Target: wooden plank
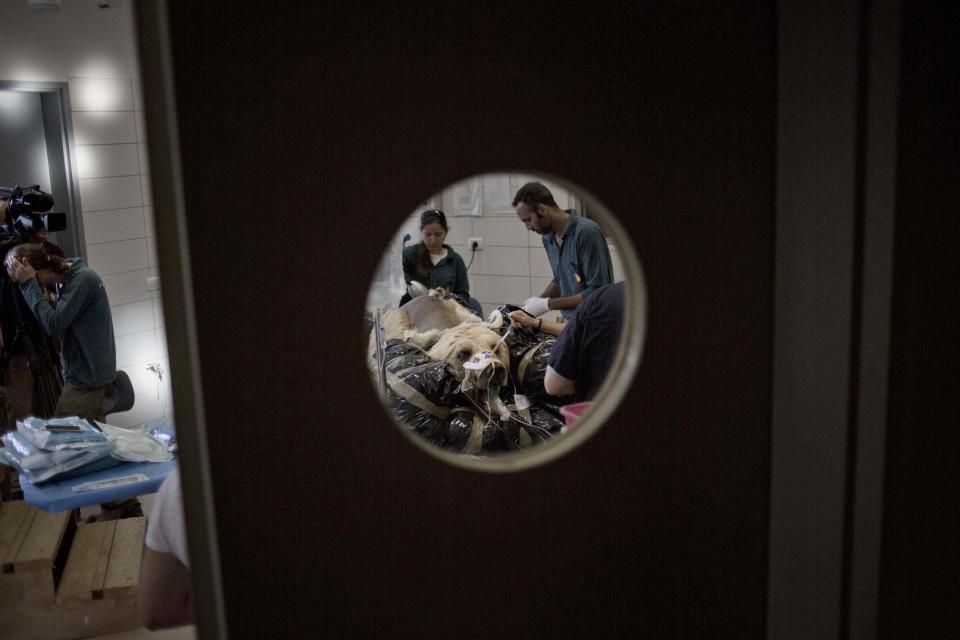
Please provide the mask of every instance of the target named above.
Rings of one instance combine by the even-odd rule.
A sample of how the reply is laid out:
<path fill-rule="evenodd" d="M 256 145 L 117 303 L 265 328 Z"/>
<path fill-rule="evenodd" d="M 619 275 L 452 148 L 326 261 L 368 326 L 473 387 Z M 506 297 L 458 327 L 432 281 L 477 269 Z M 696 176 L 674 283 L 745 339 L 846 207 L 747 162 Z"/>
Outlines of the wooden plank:
<path fill-rule="evenodd" d="M 74 602 L 89 601 L 93 599 L 93 587 L 94 579 L 99 563 L 104 540 L 108 531 L 107 523 L 95 523 L 78 525 L 56 596 L 56 601 L 61 604 Z"/>
<path fill-rule="evenodd" d="M 0 564 L 4 573 L 10 573 L 13 569 L 12 564 L 16 554 L 11 552 L 12 546 L 29 510 L 25 503 L 21 500 L 0 504 Z M 6 569 L 9 563 L 9 571 Z"/>
<path fill-rule="evenodd" d="M 55 602 L 53 571 L 30 571 L 6 574 L 0 577 L 0 638 L 7 639 L 7 613 L 16 610 L 26 610 L 36 608 L 45 609 Z"/>
<path fill-rule="evenodd" d="M 36 513 L 31 526 L 15 560 L 15 571 L 46 570 L 52 570 L 54 562 L 68 524 L 68 519 L 73 516 L 71 511 L 49 513 L 34 509 Z"/>
<path fill-rule="evenodd" d="M 58 604 L 53 597 L 52 572 L 40 571 L 30 571 L 3 576 L 0 580 L 0 637 L 4 640 L 72 640 L 115 633 L 142 627 L 137 612 L 137 599 L 135 595 L 118 598 Z M 86 526 L 79 525 L 78 531 Z"/>
<path fill-rule="evenodd" d="M 6 556 L 2 561 L 2 573 L 13 573 L 15 570 L 15 561 L 37 514 L 37 509 L 29 507 L 26 513 L 19 523 L 15 534 L 9 546 Z"/>
<path fill-rule="evenodd" d="M 97 600 L 102 599 L 103 595 L 103 588 L 110 557 L 110 553 L 113 543 L 116 530 L 117 520 L 104 522 L 98 524 L 106 529 L 105 530 L 101 545 L 96 567 L 91 587 L 92 599 Z"/>
<path fill-rule="evenodd" d="M 137 593 L 143 549 L 146 521 L 145 517 L 118 519 L 103 589 L 103 597 L 114 598 Z"/>

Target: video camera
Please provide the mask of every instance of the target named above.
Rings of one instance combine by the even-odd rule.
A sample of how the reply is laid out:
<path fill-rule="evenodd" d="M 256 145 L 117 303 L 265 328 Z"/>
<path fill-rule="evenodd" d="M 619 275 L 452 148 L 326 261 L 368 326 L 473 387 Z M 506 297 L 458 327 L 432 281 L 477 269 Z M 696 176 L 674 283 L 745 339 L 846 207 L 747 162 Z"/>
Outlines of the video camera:
<path fill-rule="evenodd" d="M 7 204 L 5 215 L 0 227 L 0 245 L 9 246 L 30 241 L 37 232 L 45 230 L 55 232 L 67 229 L 66 214 L 61 212 L 48 212 L 55 205 L 51 195 L 40 190 L 38 185 L 23 187 L 0 187 L 0 199 L 5 199 Z"/>

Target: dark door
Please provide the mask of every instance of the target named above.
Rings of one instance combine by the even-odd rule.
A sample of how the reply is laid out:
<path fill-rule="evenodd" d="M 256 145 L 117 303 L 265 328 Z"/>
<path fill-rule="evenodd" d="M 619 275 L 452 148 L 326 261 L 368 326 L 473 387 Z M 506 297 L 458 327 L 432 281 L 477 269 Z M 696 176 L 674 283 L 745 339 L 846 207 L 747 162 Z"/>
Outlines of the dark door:
<path fill-rule="evenodd" d="M 879 591 L 879 638 L 958 638 L 960 632 L 960 467 L 957 463 L 960 435 L 957 427 L 960 410 L 960 290 L 960 190 L 960 125 L 956 117 L 960 104 L 955 61 L 960 54 L 960 8 L 954 3 L 903 3 L 896 231 L 892 295 L 887 447 Z"/>
<path fill-rule="evenodd" d="M 504 11 L 444 3 L 385 6 L 258 4 L 255 9 L 172 2 L 169 15 L 181 159 L 210 464 L 229 631 L 239 637 L 389 637 L 762 637 L 765 629 L 769 498 L 774 268 L 775 12 L 773 5 L 664 8 L 655 3 L 624 12 L 551 3 L 515 4 Z M 546 466 L 516 474 L 481 474 L 447 466 L 409 445 L 380 409 L 362 363 L 365 289 L 387 240 L 411 208 L 438 189 L 465 176 L 493 170 L 545 171 L 586 186 L 618 215 L 643 261 L 649 296 L 648 334 L 641 368 L 630 393 L 610 421 L 580 449 Z"/>

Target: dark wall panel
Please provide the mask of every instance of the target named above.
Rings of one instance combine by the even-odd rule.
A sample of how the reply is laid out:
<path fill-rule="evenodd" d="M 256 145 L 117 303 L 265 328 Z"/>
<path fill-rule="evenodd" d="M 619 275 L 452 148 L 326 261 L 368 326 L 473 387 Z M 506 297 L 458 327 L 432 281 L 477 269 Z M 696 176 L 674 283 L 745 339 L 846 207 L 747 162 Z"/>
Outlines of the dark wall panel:
<path fill-rule="evenodd" d="M 229 626 L 235 637 L 276 637 L 275 624 L 291 636 L 344 635 L 495 637 L 629 637 L 644 631 L 659 637 L 761 637 L 765 631 L 772 341 L 775 14 L 766 3 L 721 3 L 714 8 L 649 6 L 624 13 L 538 2 L 513 4 L 508 12 L 436 2 L 364 7 L 286 3 L 247 9 L 211 3 L 170 3 L 173 51 L 201 360 Z M 650 298 L 647 346 L 639 377 L 613 419 L 583 447 L 546 467 L 512 475 L 483 475 L 447 466 L 411 447 L 381 413 L 363 367 L 360 327 L 366 288 L 384 243 L 418 202 L 449 183 L 480 171 L 545 170 L 584 185 L 619 214 L 643 260 Z"/>
<path fill-rule="evenodd" d="M 960 162 L 960 125 L 956 116 L 960 109 L 956 68 L 960 53 L 960 7 L 955 3 L 907 2 L 903 4 L 897 206 L 891 327 L 889 406 L 880 599 L 880 638 L 956 638 L 960 632 L 960 449 L 960 283 Z"/>

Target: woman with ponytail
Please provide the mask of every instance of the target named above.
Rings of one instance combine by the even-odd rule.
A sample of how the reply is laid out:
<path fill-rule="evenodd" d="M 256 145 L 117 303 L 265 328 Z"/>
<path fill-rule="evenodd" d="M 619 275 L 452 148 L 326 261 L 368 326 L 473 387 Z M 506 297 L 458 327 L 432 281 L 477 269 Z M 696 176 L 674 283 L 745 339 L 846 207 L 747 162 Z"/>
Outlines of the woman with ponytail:
<path fill-rule="evenodd" d="M 416 281 L 422 284 L 428 289 L 440 289 L 442 293 L 453 293 L 465 303 L 470 303 L 469 285 L 466 267 L 462 258 L 455 250 L 444 242 L 449 229 L 444 212 L 437 209 L 423 211 L 420 218 L 421 242 L 405 248 L 402 257 L 404 274 L 407 282 Z M 410 300 L 408 293 L 401 300 L 401 305 Z"/>

